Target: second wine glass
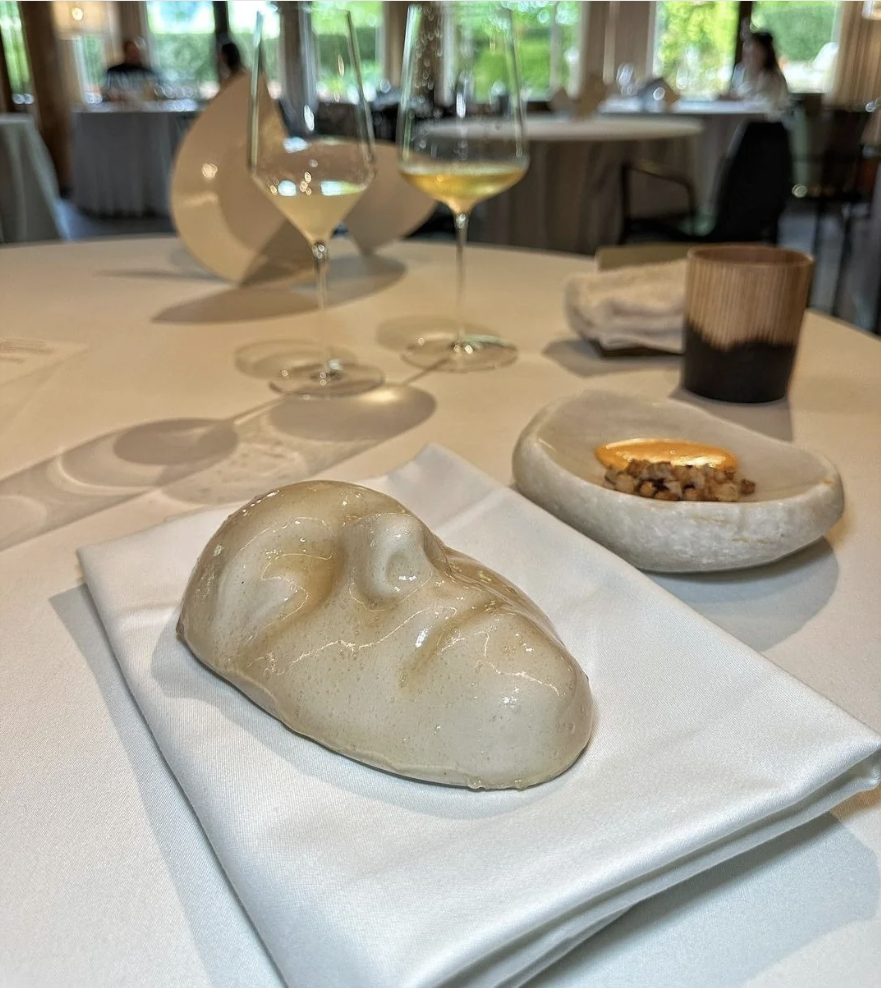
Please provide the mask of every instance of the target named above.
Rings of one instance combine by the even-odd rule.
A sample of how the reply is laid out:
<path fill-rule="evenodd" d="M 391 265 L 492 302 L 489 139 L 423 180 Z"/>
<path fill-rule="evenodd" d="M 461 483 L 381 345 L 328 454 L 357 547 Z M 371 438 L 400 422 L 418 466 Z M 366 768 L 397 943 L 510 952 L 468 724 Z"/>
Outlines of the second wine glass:
<path fill-rule="evenodd" d="M 255 35 L 255 59 L 250 108 L 249 167 L 252 179 L 278 210 L 309 242 L 314 260 L 322 336 L 328 333 L 327 302 L 328 244 L 334 232 L 367 188 L 375 172 L 372 129 L 364 94 L 359 56 L 350 14 L 319 4 L 294 4 L 282 31 L 284 46 L 279 55 L 280 98 L 271 97 L 266 79 L 262 13 L 258 14 Z M 381 385 L 384 376 L 377 368 L 352 361 L 328 346 L 324 361 L 291 361 L 271 382 L 275 390 L 305 398 L 351 396 Z"/>
<path fill-rule="evenodd" d="M 508 189 L 525 175 L 529 162 L 524 126 L 520 80 L 510 11 L 494 3 L 411 4 L 408 14 L 398 135 L 399 165 L 403 178 L 452 210 L 456 227 L 457 301 L 457 334 L 455 340 L 427 339 L 409 347 L 403 358 L 420 367 L 457 372 L 499 367 L 516 359 L 516 349 L 510 342 L 466 326 L 463 304 L 465 274 L 464 253 L 470 214 L 477 204 Z"/>

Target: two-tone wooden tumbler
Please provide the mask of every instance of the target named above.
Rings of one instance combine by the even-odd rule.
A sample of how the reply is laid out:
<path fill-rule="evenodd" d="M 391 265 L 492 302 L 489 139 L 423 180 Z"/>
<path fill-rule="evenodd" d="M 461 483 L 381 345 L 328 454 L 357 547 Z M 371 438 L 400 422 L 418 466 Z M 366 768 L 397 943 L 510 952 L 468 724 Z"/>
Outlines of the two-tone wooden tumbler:
<path fill-rule="evenodd" d="M 786 397 L 814 268 L 811 256 L 792 250 L 766 246 L 733 244 L 695 247 L 688 252 L 685 341 L 682 377 L 682 387 L 696 394 L 718 400 L 744 403 L 773 401 Z"/>

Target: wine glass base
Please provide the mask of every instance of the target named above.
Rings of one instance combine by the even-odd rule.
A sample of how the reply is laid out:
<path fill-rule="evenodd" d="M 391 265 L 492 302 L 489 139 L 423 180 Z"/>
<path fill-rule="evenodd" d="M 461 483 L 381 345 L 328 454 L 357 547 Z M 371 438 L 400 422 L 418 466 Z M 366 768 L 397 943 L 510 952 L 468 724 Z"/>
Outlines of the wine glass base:
<path fill-rule="evenodd" d="M 458 339 L 430 339 L 422 340 L 406 349 L 402 355 L 403 359 L 411 364 L 424 369 L 455 373 L 496 369 L 516 361 L 518 351 L 514 345 L 494 336 L 470 333 Z"/>
<path fill-rule="evenodd" d="M 260 379 L 269 380 L 276 377 L 289 368 L 309 365 L 313 368 L 324 360 L 330 351 L 330 358 L 345 363 L 356 362 L 355 354 L 348 350 L 334 346 L 330 348 L 314 341 L 289 338 L 276 338 L 245 345 L 236 351 L 234 357 L 236 368 L 246 375 Z"/>
<path fill-rule="evenodd" d="M 335 360 L 328 363 L 315 362 L 295 365 L 284 369 L 270 381 L 270 386 L 276 391 L 287 396 L 305 399 L 317 399 L 350 397 L 371 391 L 384 383 L 384 375 L 379 368 L 350 361 Z"/>

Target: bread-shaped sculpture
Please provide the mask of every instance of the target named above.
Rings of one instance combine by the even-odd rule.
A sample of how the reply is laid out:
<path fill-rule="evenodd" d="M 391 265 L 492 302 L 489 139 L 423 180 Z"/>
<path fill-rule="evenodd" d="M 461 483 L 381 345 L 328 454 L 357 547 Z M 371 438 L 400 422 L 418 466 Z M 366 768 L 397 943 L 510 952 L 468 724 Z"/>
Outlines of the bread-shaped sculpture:
<path fill-rule="evenodd" d="M 202 552 L 185 592 L 177 633 L 200 660 L 292 730 L 360 762 L 412 778 L 479 789 L 523 788 L 552 779 L 568 768 L 587 745 L 592 727 L 592 701 L 587 677 L 557 637 L 546 616 L 518 589 L 473 559 L 445 547 L 421 521 L 391 497 L 354 485 L 323 480 L 290 485 L 257 498 L 227 519 Z"/>

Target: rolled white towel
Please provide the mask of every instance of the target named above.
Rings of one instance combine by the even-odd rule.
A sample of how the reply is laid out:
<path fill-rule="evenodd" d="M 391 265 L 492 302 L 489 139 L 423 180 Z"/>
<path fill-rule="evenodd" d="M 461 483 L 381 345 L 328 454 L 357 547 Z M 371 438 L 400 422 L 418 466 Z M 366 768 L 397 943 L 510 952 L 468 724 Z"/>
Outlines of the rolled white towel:
<path fill-rule="evenodd" d="M 566 281 L 564 296 L 565 309 L 570 326 L 583 338 L 598 343 L 606 350 L 641 346 L 672 353 L 681 353 L 683 348 L 682 334 L 684 317 L 686 260 L 620 268 L 604 272 L 591 272 L 572 276 Z"/>

